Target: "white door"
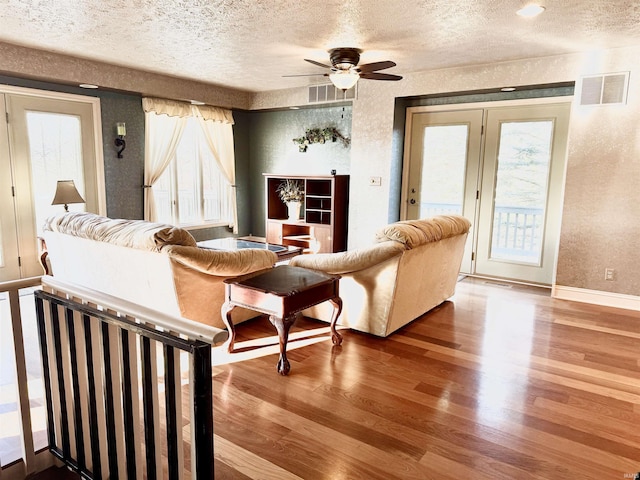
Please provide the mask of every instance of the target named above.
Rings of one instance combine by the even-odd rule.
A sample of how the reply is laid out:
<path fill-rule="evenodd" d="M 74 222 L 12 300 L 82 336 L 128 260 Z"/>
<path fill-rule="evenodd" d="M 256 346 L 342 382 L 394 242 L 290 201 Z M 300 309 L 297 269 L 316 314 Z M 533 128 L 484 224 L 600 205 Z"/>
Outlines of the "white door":
<path fill-rule="evenodd" d="M 418 110 L 409 113 L 411 122 L 408 158 L 403 185 L 405 205 L 403 218 L 422 218 L 441 213 L 461 213 L 473 223 L 460 272 L 548 285 L 552 283 L 559 235 L 562 185 L 563 181 L 570 103 L 537 105 L 481 108 L 476 110 L 459 110 L 448 112 L 426 112 Z"/>
<path fill-rule="evenodd" d="M 58 180 L 72 180 L 86 203 L 69 205 L 71 211 L 91 211 L 100 213 L 104 211 L 104 183 L 101 155 L 96 146 L 101 145 L 98 124 L 94 119 L 99 118 L 99 100 L 95 98 L 66 95 L 62 98 L 47 98 L 42 92 L 6 93 L 1 98 L 9 125 L 0 133 L 0 149 L 8 144 L 8 153 L 0 161 L 0 169 L 11 174 L 2 176 L 3 188 L 3 202 L 1 206 L 2 229 L 1 246 L 4 268 L 0 268 L 0 281 L 37 276 L 43 273 L 39 261 L 38 237 L 44 220 L 50 215 L 63 212 L 63 205 L 51 205 Z M 5 188 L 6 178 L 10 179 L 8 190 L 12 196 L 6 198 Z"/>
<path fill-rule="evenodd" d="M 483 172 L 478 227 L 478 239 L 475 272 L 480 275 L 497 276 L 547 285 L 552 283 L 560 227 L 562 186 L 564 175 L 569 114 L 569 104 L 556 104 L 525 107 L 493 109 L 488 111 Z"/>

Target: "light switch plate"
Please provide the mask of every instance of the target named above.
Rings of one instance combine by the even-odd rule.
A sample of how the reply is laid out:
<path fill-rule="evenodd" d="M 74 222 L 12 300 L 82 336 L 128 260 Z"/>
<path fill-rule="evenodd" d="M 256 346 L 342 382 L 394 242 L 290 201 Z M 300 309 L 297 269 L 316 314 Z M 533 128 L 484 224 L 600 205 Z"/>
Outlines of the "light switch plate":
<path fill-rule="evenodd" d="M 372 186 L 381 186 L 381 177 L 377 176 L 371 176 L 369 181 L 369 185 Z"/>

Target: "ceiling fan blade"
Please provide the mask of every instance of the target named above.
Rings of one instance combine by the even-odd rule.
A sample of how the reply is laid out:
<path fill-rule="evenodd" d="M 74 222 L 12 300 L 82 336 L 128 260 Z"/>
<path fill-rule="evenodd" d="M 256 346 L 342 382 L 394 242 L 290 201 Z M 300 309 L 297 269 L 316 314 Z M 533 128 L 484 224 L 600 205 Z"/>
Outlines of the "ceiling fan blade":
<path fill-rule="evenodd" d="M 300 74 L 286 75 L 282 75 L 282 77 L 294 77 L 313 76 L 327 76 L 330 74 L 324 73 L 318 73 L 314 74 Z"/>
<path fill-rule="evenodd" d="M 360 77 L 365 79 L 378 80 L 397 81 L 402 79 L 402 76 L 389 74 L 372 72 L 373 73 L 360 73 Z"/>
<path fill-rule="evenodd" d="M 381 61 L 379 62 L 375 62 L 358 66 L 358 70 L 363 73 L 367 73 L 379 70 L 390 68 L 396 66 L 396 63 L 392 61 Z"/>
<path fill-rule="evenodd" d="M 318 62 L 314 60 L 308 59 L 304 59 L 304 60 L 317 66 L 319 66 L 325 68 L 333 68 L 329 65 L 328 65 Z"/>

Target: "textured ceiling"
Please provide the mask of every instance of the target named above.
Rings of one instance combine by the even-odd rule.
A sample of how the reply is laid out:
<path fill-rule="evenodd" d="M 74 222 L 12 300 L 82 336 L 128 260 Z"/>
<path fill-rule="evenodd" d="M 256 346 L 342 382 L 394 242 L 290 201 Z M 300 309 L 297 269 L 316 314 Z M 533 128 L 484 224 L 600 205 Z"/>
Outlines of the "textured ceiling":
<path fill-rule="evenodd" d="M 322 77 L 282 78 L 283 74 L 319 73 L 323 70 L 302 60 L 308 58 L 327 63 L 327 50 L 334 47 L 358 47 L 364 50 L 360 63 L 392 59 L 398 65 L 384 72 L 403 75 L 411 72 L 640 44 L 640 3 L 636 0 L 546 0 L 546 12 L 534 19 L 524 19 L 514 15 L 517 9 L 527 4 L 527 0 L 420 0 L 406 1 L 386 0 L 102 0 L 0 0 L 0 41 L 251 91 L 273 90 L 317 83 Z"/>

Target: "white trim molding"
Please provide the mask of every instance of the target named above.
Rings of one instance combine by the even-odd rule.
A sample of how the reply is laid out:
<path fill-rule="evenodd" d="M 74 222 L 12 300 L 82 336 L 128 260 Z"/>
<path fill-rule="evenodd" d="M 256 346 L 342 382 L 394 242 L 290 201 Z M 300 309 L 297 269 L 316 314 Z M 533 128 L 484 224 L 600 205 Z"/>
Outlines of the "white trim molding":
<path fill-rule="evenodd" d="M 574 301 L 612 307 L 636 311 L 640 311 L 640 296 L 636 296 L 602 291 L 585 289 L 558 285 L 553 285 L 551 294 L 552 298 Z"/>

